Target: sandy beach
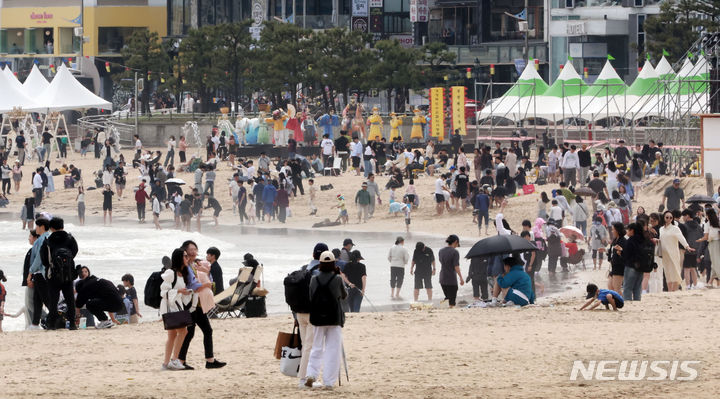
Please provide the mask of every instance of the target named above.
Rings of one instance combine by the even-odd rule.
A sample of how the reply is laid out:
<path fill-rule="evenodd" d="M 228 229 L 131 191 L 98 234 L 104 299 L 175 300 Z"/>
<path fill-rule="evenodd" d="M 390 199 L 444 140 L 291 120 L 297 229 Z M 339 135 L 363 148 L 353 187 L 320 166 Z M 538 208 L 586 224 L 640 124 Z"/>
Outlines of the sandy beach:
<path fill-rule="evenodd" d="M 279 373 L 279 361 L 272 356 L 277 331 L 291 329 L 291 316 L 213 321 L 216 355 L 229 364 L 223 369 L 186 372 L 159 371 L 165 334 L 159 322 L 101 330 L 9 333 L 3 335 L 2 397 L 17 398 L 36 396 L 59 398 L 70 397 L 144 398 L 177 397 L 181 398 L 292 397 L 452 398 L 463 397 L 518 397 L 547 398 L 570 397 L 716 397 L 720 374 L 716 359 L 720 353 L 715 332 L 719 314 L 711 310 L 720 306 L 720 289 L 682 293 L 647 295 L 640 304 L 629 303 L 621 312 L 600 311 L 577 312 L 580 299 L 556 300 L 554 306 L 492 309 L 466 309 L 350 314 L 343 332 L 350 378 L 332 392 L 298 390 L 295 380 Z M 569 381 L 573 360 L 677 360 L 701 361 L 697 381 Z M 188 363 L 201 366 L 202 344 L 197 340 L 191 346 Z"/>
<path fill-rule="evenodd" d="M 289 312 L 264 319 L 212 320 L 216 356 L 229 364 L 221 370 L 202 370 L 202 345 L 199 331 L 191 346 L 188 363 L 199 368 L 193 372 L 160 371 L 165 334 L 159 321 L 102 330 L 39 332 L 26 331 L 1 334 L 3 350 L 0 397 L 22 398 L 32 396 L 55 397 L 210 397 L 214 398 L 311 396 L 407 398 L 508 397 L 676 397 L 689 394 L 700 397 L 715 397 L 720 369 L 715 362 L 720 350 L 715 344 L 720 290 L 703 290 L 645 295 L 640 303 L 629 303 L 619 312 L 578 312 L 586 282 L 606 286 L 605 271 L 585 272 L 567 282 L 564 293 L 539 300 L 539 305 L 525 308 L 429 310 L 350 314 L 343 332 L 350 377 L 332 392 L 299 391 L 296 380 L 282 375 L 272 354 L 277 333 L 293 329 Z M 404 219 L 387 214 L 388 191 L 382 193 L 383 204 L 368 223 L 358 224 L 353 199 L 363 179 L 349 172 L 340 177 L 316 177 L 316 185 L 333 184 L 334 190 L 318 192 L 318 216 L 310 216 L 306 197 L 290 198 L 293 215 L 286 223 L 259 223 L 256 228 L 308 229 L 323 218 L 336 219 L 335 196 L 340 193 L 346 196 L 351 224 L 323 229 L 338 231 L 338 241 L 354 232 L 405 232 Z M 660 360 L 699 361 L 697 381 L 570 381 L 570 374 L 574 360 Z M 480 238 L 469 209 L 436 217 L 432 195 L 435 177 L 421 177 L 415 181 L 422 206 L 413 213 L 412 232 L 441 237 L 452 233 L 460 235 L 466 246 Z M 39 209 L 62 215 L 71 223 L 76 223 L 76 190 L 63 190 L 61 177 L 55 176 L 55 190 Z M 539 193 L 511 198 L 504 214 L 513 228 L 519 230 L 522 219 L 535 220 Z M 233 173 L 225 162 L 217 171 L 216 196 L 224 208 L 220 222 L 224 230 L 237 225 L 226 183 Z M 128 186 L 124 199 L 114 202 L 114 219 L 124 225 L 137 221 L 130 183 L 137 182 L 138 171 L 129 167 Z M 669 177 L 649 179 L 632 207 L 643 206 L 650 212 L 656 211 Z M 27 162 L 20 193 L 9 196 L 11 203 L 2 213 L 19 224 L 20 199 L 30 196 L 29 177 L 36 163 Z M 102 196 L 98 190 L 85 191 L 88 223 L 102 223 Z M 92 185 L 91 171 L 99 169 L 99 160 L 75 156 L 70 162 L 82 169 L 86 187 Z M 689 177 L 682 181 L 686 196 L 705 193 L 704 180 Z M 173 227 L 171 211 L 161 213 L 162 228 Z M 203 234 L 215 230 L 210 217 L 204 217 Z M 192 174 L 181 173 L 179 177 L 192 184 Z M 555 184 L 535 187 L 549 193 Z M 383 188 L 388 177 L 378 177 L 377 182 Z M 154 229 L 150 220 L 139 228 Z M 404 290 L 406 298 L 411 296 L 409 284 Z M 52 168 L 61 166 L 55 159 Z"/>
<path fill-rule="evenodd" d="M 310 210 L 307 196 L 301 196 L 299 190 L 296 198 L 290 197 L 291 216 L 284 225 L 276 221 L 269 223 L 257 223 L 258 228 L 293 228 L 308 229 L 314 224 L 327 218 L 333 221 L 337 218 L 336 199 L 337 194 L 345 195 L 350 224 L 321 228 L 325 230 L 406 232 L 403 216 L 388 214 L 389 190 L 381 191 L 382 205 L 376 205 L 375 216 L 367 223 L 358 223 L 357 210 L 354 204 L 355 195 L 364 180 L 363 176 L 356 176 L 354 171 L 349 171 L 338 177 L 316 175 L 315 184 L 319 186 L 332 184 L 333 190 L 319 191 L 316 203 L 319 212 L 314 216 L 309 216 Z M 479 238 L 477 227 L 472 221 L 471 210 L 446 212 L 440 217 L 436 217 L 434 197 L 434 184 L 436 177 L 420 176 L 415 182 L 416 190 L 420 198 L 420 207 L 412 212 L 411 232 L 441 235 L 456 234 L 462 237 Z M 536 193 L 528 195 L 520 195 L 509 199 L 504 215 L 514 230 L 519 230 L 523 219 L 535 220 L 537 213 L 537 202 L 543 190 L 549 194 L 558 185 L 549 184 L 535 187 Z M 77 222 L 76 189 L 63 189 L 62 176 L 54 176 L 56 190 L 49 199 L 45 199 L 40 209 L 64 215 L 69 222 Z M 233 171 L 225 161 L 218 166 L 215 184 L 216 197 L 223 208 L 219 222 L 228 225 L 239 225 L 239 217 L 232 214 L 232 203 L 228 187 Z M 122 201 L 113 196 L 113 220 L 123 219 L 137 221 L 136 208 L 132 190 L 139 182 L 139 171 L 128 166 L 127 186 Z M 651 177 L 645 181 L 637 202 L 633 202 L 633 213 L 638 206 L 642 206 L 649 212 L 656 212 L 664 190 L 673 180 L 669 177 Z M 52 169 L 59 168 L 62 163 L 73 164 L 82 170 L 85 187 L 94 186 L 93 172 L 100 169 L 101 161 L 93 158 L 91 152 L 83 159 L 76 152 L 68 161 L 52 160 Z M 18 215 L 24 198 L 32 195 L 30 177 L 37 163 L 29 160 L 23 168 L 24 177 L 19 195 L 14 193 L 9 198 L 12 204 L 0 211 L 13 216 Z M 102 216 L 102 190 L 85 190 L 86 217 Z M 681 187 L 685 190 L 686 198 L 694 194 L 706 194 L 704 179 L 694 177 L 682 179 Z M 173 215 L 168 209 L 161 213 L 160 219 L 163 226 L 172 227 Z M 185 192 L 190 192 L 194 180 L 192 173 L 178 173 L 177 176 L 187 182 Z M 212 228 L 211 209 L 203 213 L 204 228 Z M 389 178 L 385 176 L 376 176 L 376 183 L 383 189 Z M 148 228 L 153 228 L 151 213 L 147 204 Z M 405 186 L 396 190 L 396 196 L 401 199 L 405 192 Z M 132 159 L 132 151 L 124 150 L 125 159 Z M 489 218 L 493 219 L 497 209 L 491 209 Z M 188 149 L 188 157 L 195 151 Z M 159 147 L 151 150 L 165 151 Z M 307 179 L 302 182 L 307 189 Z M 191 228 L 196 230 L 194 220 Z"/>

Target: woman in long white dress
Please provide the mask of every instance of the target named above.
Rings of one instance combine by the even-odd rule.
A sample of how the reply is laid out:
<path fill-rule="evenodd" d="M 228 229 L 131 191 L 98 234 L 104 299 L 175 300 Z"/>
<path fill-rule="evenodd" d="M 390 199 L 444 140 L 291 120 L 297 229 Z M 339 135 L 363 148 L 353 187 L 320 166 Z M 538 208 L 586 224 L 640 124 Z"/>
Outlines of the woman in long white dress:
<path fill-rule="evenodd" d="M 706 213 L 708 220 L 704 225 L 704 236 L 700 239 L 696 240 L 699 242 L 706 241 L 708 242 L 708 250 L 710 255 L 711 265 L 720 265 L 720 222 L 718 219 L 717 213 L 712 209 L 708 209 Z M 710 287 L 714 287 L 714 281 L 717 280 L 720 282 L 720 267 L 711 267 L 710 278 L 708 283 Z"/>
<path fill-rule="evenodd" d="M 673 221 L 672 212 L 666 211 L 663 215 L 663 221 L 664 225 L 660 228 L 660 242 L 662 253 L 662 263 L 669 292 L 676 291 L 682 280 L 681 269 L 682 271 L 682 259 L 678 243 L 687 251 L 694 252 L 694 249 L 690 247 L 679 228 Z"/>
<path fill-rule="evenodd" d="M 53 175 L 51 170 L 50 169 L 50 161 L 46 161 L 44 169 L 44 172 L 47 177 L 48 181 L 47 187 L 45 189 L 46 193 L 45 195 L 49 198 L 49 194 L 55 191 Z"/>

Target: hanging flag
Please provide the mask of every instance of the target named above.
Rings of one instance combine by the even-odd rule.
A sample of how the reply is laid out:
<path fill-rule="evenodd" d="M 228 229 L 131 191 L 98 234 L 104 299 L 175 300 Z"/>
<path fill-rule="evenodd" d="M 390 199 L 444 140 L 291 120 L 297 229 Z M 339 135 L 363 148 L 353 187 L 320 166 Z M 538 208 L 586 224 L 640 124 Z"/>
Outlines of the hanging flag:
<path fill-rule="evenodd" d="M 109 73 L 111 71 L 110 66 L 110 62 L 105 62 L 105 67 L 107 72 Z"/>
<path fill-rule="evenodd" d="M 664 48 L 662 51 L 663 56 L 670 56 L 670 53 L 665 50 Z"/>
<path fill-rule="evenodd" d="M 589 76 L 588 67 L 584 67 L 583 70 L 584 78 L 587 79 L 588 79 Z"/>
<path fill-rule="evenodd" d="M 494 64 L 490 64 L 490 74 L 491 76 L 495 74 L 495 66 Z"/>
<path fill-rule="evenodd" d="M 539 70 L 539 59 L 535 58 L 537 59 L 534 59 L 534 65 L 536 70 Z"/>
<path fill-rule="evenodd" d="M 527 9 L 523 9 L 520 13 L 513 15 L 518 19 L 523 20 L 527 20 Z"/>
<path fill-rule="evenodd" d="M 161 74 L 161 83 L 165 83 L 165 79 L 163 74 Z"/>
<path fill-rule="evenodd" d="M 695 57 L 693 53 L 692 52 L 688 52 L 688 58 L 693 59 Z"/>
<path fill-rule="evenodd" d="M 616 59 L 611 55 L 609 53 L 607 56 L 607 60 L 611 61 Z"/>
<path fill-rule="evenodd" d="M 651 55 L 650 53 L 646 53 L 646 60 L 649 61 L 651 60 Z"/>
<path fill-rule="evenodd" d="M 573 61 L 573 57 L 569 55 L 568 56 L 568 61 Z"/>
<path fill-rule="evenodd" d="M 50 64 L 49 66 L 50 68 L 52 73 L 54 74 L 56 71 L 55 66 L 54 64 Z"/>
<path fill-rule="evenodd" d="M 37 65 L 39 64 L 39 61 L 36 59 L 34 59 L 33 62 L 36 66 Z"/>
<path fill-rule="evenodd" d="M 701 48 L 701 56 L 705 57 L 706 55 L 703 48 L 702 50 Z"/>

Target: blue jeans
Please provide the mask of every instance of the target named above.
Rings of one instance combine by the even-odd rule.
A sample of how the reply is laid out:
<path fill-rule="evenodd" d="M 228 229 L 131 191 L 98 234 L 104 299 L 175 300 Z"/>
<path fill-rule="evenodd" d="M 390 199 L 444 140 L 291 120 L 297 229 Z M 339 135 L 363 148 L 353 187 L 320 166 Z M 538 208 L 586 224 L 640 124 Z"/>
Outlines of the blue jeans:
<path fill-rule="evenodd" d="M 639 302 L 641 299 L 642 287 L 643 273 L 638 271 L 632 267 L 626 266 L 624 270 L 623 287 L 623 299 L 626 301 L 634 300 Z"/>
<path fill-rule="evenodd" d="M 350 312 L 359 312 L 360 310 L 363 297 L 362 293 L 359 288 L 350 288 L 348 293 L 347 302 L 350 308 Z"/>
<path fill-rule="evenodd" d="M 367 178 L 368 178 L 369 173 L 372 173 L 372 166 L 370 160 L 364 160 L 364 177 Z"/>
<path fill-rule="evenodd" d="M 477 216 L 478 228 L 480 229 L 482 225 L 484 219 L 486 231 L 487 230 L 489 223 L 489 216 L 487 208 L 486 210 L 479 210 L 479 212 Z"/>
<path fill-rule="evenodd" d="M 586 236 L 587 221 L 576 221 L 575 223 L 575 227 L 576 227 L 581 230 L 581 231 L 583 234 L 583 236 Z"/>

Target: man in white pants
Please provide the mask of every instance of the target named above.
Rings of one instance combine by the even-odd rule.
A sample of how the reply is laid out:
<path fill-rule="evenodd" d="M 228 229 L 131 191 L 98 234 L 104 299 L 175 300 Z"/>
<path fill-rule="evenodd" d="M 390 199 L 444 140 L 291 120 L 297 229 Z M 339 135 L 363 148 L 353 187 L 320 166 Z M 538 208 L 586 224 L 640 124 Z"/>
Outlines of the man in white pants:
<path fill-rule="evenodd" d="M 342 351 L 342 328 L 344 324 L 344 314 L 340 303 L 341 299 L 345 299 L 347 295 L 342 278 L 336 270 L 335 258 L 332 252 L 326 251 L 320 255 L 319 273 L 312 278 L 310 285 L 310 298 L 320 296 L 322 304 L 332 297 L 331 306 L 322 306 L 318 309 L 315 305 L 311 305 L 310 321 L 314 326 L 314 338 L 309 362 L 307 368 L 305 387 L 313 387 L 313 383 L 318 379 L 321 369 L 323 376 L 323 387 L 332 388 L 338 380 L 340 372 L 340 362 Z"/>

